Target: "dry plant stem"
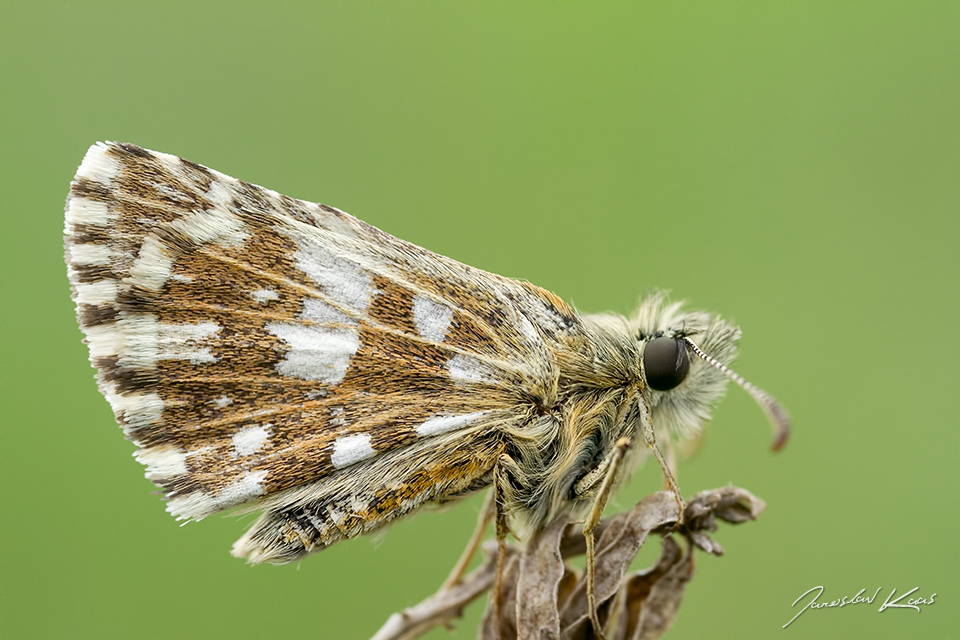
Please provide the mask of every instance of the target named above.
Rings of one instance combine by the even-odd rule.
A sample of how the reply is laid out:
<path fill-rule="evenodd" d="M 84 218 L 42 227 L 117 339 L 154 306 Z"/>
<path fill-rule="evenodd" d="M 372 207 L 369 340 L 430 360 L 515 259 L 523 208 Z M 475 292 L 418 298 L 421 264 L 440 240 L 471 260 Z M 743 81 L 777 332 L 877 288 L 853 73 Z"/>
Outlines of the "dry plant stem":
<path fill-rule="evenodd" d="M 494 547 L 485 548 L 486 558 L 481 566 L 465 576 L 452 587 L 442 589 L 422 602 L 399 613 L 393 614 L 371 640 L 411 640 L 434 628 L 461 616 L 463 610 L 467 605 L 490 589 L 494 581 L 496 570 L 496 559 Z M 516 551 L 508 550 L 512 555 Z"/>
<path fill-rule="evenodd" d="M 583 533 L 586 544 L 586 571 L 588 605 L 592 624 L 598 638 L 603 639 L 602 629 L 597 613 L 597 605 L 594 591 L 595 581 L 595 530 L 602 517 L 603 511 L 608 500 L 619 469 L 620 464 L 630 444 L 629 439 L 623 438 L 614 445 L 605 477 L 583 528 Z"/>
<path fill-rule="evenodd" d="M 471 538 L 454 568 L 442 586 L 441 590 L 450 588 L 459 582 L 480 545 L 482 541 L 488 525 L 494 517 L 495 511 L 495 490 L 489 490 L 485 498 L 478 517 L 476 526 Z"/>

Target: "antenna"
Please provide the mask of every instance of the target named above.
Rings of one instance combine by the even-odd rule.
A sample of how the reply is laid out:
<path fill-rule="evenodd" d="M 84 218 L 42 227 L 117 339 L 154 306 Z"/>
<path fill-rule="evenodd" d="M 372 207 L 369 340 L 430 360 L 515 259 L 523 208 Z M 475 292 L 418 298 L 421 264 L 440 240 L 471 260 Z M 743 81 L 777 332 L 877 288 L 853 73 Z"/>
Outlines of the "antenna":
<path fill-rule="evenodd" d="M 774 440 L 771 447 L 774 451 L 779 451 L 785 444 L 789 437 L 790 431 L 790 418 L 785 409 L 770 395 L 745 379 L 727 366 L 704 352 L 688 337 L 683 337 L 683 339 L 694 352 L 698 356 L 709 364 L 716 368 L 746 391 L 761 407 L 770 421 L 774 431 Z"/>

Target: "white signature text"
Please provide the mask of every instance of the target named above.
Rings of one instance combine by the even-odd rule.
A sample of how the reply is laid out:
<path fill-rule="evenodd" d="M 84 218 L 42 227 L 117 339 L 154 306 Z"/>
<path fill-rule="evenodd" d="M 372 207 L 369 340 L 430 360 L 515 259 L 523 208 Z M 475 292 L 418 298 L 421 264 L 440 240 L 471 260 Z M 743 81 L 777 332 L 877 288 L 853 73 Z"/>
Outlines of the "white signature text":
<path fill-rule="evenodd" d="M 829 602 L 818 602 L 818 598 L 823 594 L 824 586 L 817 586 L 808 590 L 795 600 L 791 606 L 796 606 L 806 595 L 816 592 L 807 604 L 789 621 L 783 627 L 787 627 L 798 617 L 808 609 L 814 609 L 831 608 L 864 603 L 872 604 L 883 587 L 878 588 L 871 597 L 863 597 L 865 589 L 861 589 L 856 595 L 851 598 L 846 596 Z M 919 590 L 919 586 L 914 588 L 894 599 L 897 589 L 893 589 L 877 612 L 881 612 L 889 608 L 904 608 L 913 609 L 920 613 L 920 605 L 932 605 L 937 594 L 934 593 L 928 597 L 918 597 L 910 598 L 904 603 L 900 603 L 903 599 Z"/>

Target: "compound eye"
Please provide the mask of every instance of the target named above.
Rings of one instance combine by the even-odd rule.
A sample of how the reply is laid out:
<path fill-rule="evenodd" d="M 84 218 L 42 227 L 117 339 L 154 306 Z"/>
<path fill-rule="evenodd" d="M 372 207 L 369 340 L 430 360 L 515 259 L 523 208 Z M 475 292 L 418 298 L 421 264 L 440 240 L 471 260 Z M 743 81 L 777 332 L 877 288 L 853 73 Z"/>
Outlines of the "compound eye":
<path fill-rule="evenodd" d="M 684 341 L 677 339 L 660 337 L 648 342 L 644 350 L 643 359 L 645 373 L 648 386 L 659 391 L 665 391 L 675 388 L 684 380 L 689 370 L 690 364 L 687 354 L 686 345 Z"/>

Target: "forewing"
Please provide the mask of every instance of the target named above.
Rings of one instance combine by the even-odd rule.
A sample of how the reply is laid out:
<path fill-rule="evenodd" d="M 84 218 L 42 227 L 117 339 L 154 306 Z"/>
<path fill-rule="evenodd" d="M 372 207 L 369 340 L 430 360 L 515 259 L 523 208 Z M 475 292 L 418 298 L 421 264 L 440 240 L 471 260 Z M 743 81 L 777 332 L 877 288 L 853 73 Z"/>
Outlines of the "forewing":
<path fill-rule="evenodd" d="M 422 441 L 455 432 L 488 435 L 493 425 L 527 420 L 533 407 L 557 389 L 556 350 L 580 328 L 575 312 L 553 295 L 534 286 L 474 269 L 397 239 L 334 208 L 303 202 L 233 179 L 188 161 L 121 143 L 92 146 L 77 173 L 65 210 L 68 271 L 81 325 L 100 384 L 127 436 L 139 446 L 136 456 L 169 499 L 167 510 L 179 518 L 200 518 L 217 511 L 321 480 L 342 469 Z"/>

